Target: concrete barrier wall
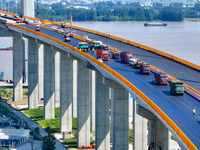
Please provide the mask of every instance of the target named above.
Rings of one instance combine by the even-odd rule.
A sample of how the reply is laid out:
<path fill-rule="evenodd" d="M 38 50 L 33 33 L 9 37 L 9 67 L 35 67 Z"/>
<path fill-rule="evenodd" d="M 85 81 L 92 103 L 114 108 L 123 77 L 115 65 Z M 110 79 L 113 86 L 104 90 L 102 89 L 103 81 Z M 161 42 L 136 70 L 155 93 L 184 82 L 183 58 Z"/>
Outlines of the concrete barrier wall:
<path fill-rule="evenodd" d="M 127 80 L 122 76 L 104 64 L 100 62 L 96 59 L 72 46 L 67 44 L 67 43 L 62 42 L 57 39 L 53 38 L 39 32 L 34 31 L 30 29 L 16 25 L 0 21 L 0 23 L 6 24 L 6 25 L 10 26 L 27 31 L 28 32 L 38 35 L 52 41 L 57 43 L 66 47 L 83 56 L 91 61 L 92 61 L 120 80 L 122 83 L 128 87 L 133 91 L 149 105 L 164 121 L 170 126 L 179 137 L 185 144 L 190 149 L 197 150 L 197 149 L 193 143 L 190 140 L 178 127 L 160 108 L 151 100 L 143 93 L 136 87 Z"/>

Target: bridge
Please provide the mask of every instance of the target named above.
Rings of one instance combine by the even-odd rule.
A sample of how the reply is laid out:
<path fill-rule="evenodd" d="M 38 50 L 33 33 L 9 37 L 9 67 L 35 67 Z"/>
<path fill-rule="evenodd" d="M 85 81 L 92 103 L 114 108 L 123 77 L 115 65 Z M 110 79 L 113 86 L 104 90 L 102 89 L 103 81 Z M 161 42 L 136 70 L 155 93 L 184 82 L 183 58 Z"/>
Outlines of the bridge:
<path fill-rule="evenodd" d="M 90 146 L 90 130 L 95 131 L 95 149 L 102 150 L 110 149 L 110 137 L 113 144 L 113 149 L 128 150 L 129 127 L 128 123 L 129 117 L 129 92 L 133 98 L 133 148 L 136 150 L 147 149 L 147 126 L 148 128 L 148 146 L 153 141 L 155 150 L 160 148 L 155 145 L 159 145 L 165 150 L 170 148 L 171 133 L 182 149 L 200 149 L 200 120 L 199 116 L 200 108 L 199 98 L 200 84 L 199 80 L 200 76 L 199 72 L 200 66 L 191 63 L 181 59 L 137 43 L 136 43 L 110 35 L 74 26 L 73 27 L 77 32 L 69 43 L 64 42 L 64 35 L 61 30 L 53 28 L 61 25 L 55 21 L 50 25 L 41 25 L 40 32 L 35 31 L 35 24 L 15 24 L 15 21 L 10 23 L 1 21 L 0 26 L 0 36 L 13 36 L 13 86 L 14 100 L 18 100 L 22 99 L 23 57 L 24 53 L 28 53 L 28 89 L 29 109 L 38 108 L 37 100 L 44 98 L 44 113 L 45 119 L 51 119 L 55 117 L 54 108 L 60 106 L 60 113 L 61 118 L 60 122 L 61 132 L 65 133 L 65 137 L 71 136 L 72 128 L 72 117 L 77 117 L 77 128 L 78 146 Z M 147 75 L 141 75 L 137 69 L 133 69 L 130 65 L 121 63 L 120 60 L 112 59 L 102 62 L 98 61 L 93 53 L 89 52 L 85 53 L 76 48 L 78 43 L 82 41 L 92 42 L 88 39 L 84 38 L 84 34 L 93 39 L 97 39 L 102 41 L 106 45 L 116 48 L 121 51 L 125 50 L 131 52 L 135 57 L 140 58 L 146 62 L 150 63 L 152 72 L 159 69 L 167 73 L 170 78 L 180 80 L 184 82 L 186 92 L 181 96 L 175 96 L 171 94 L 168 86 L 161 86 L 152 84 L 153 74 Z M 194 107 L 197 113 L 194 118 L 191 112 Z M 110 106 L 111 108 L 111 137 L 109 128 L 110 124 Z M 0 11 L 1 13 L 13 15 L 15 14 Z M 37 20 L 37 18 L 27 17 L 32 20 Z"/>

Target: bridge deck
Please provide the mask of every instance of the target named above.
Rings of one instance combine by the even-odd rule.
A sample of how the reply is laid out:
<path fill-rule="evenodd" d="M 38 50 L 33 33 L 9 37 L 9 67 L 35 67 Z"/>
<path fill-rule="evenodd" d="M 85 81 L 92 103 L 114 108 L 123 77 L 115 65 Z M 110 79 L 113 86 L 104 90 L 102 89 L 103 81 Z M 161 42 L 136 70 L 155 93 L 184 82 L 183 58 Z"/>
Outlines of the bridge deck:
<path fill-rule="evenodd" d="M 108 61 L 104 61 L 104 63 L 127 79 L 129 81 L 150 98 L 163 112 L 167 114 L 186 135 L 194 144 L 198 148 L 200 148 L 200 102 L 186 93 L 182 96 L 175 96 L 170 93 L 169 86 L 165 86 L 153 85 L 152 82 L 153 78 L 153 74 L 147 75 L 141 75 L 137 69 L 135 69 L 127 64 L 122 64 L 119 60 L 111 59 Z M 131 52 L 134 56 L 143 60 L 173 76 L 184 82 L 199 91 L 200 91 L 200 73 L 196 70 L 171 60 L 164 57 L 130 45 L 114 40 L 82 31 L 77 31 L 77 34 L 82 36 L 87 35 L 90 39 L 101 40 L 105 44 L 118 49 L 122 51 L 127 51 Z M 60 40 L 64 42 L 64 35 L 56 32 L 45 29 L 41 29 L 40 32 Z M 75 48 L 80 40 L 73 38 L 68 44 L 73 45 Z M 22 25 L 28 28 L 35 30 L 35 26 L 27 25 Z M 193 118 L 192 110 L 194 107 L 197 113 Z M 88 52 L 91 56 L 95 57 L 93 54 Z"/>

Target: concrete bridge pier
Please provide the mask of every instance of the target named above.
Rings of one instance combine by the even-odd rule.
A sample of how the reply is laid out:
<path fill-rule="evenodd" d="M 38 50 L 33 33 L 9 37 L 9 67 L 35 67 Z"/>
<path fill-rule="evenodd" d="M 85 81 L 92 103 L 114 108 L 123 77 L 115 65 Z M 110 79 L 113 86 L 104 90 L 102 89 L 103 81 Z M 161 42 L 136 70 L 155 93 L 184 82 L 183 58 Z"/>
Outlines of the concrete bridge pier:
<path fill-rule="evenodd" d="M 72 130 L 72 110 L 73 92 L 73 59 L 68 57 L 68 54 L 65 52 L 61 52 L 60 59 L 60 98 L 60 128 L 61 132 L 65 134 L 64 138 L 69 137 L 71 136 Z"/>
<path fill-rule="evenodd" d="M 91 95 L 90 93 L 91 98 L 89 99 L 91 100 L 90 104 L 91 102 L 90 106 L 91 104 L 90 111 L 90 117 L 91 119 L 90 124 L 91 122 L 90 128 L 91 126 L 91 131 L 95 131 L 95 101 L 96 95 L 95 97 L 96 93 L 95 82 L 96 82 L 95 77 L 96 79 L 95 73 L 96 75 L 96 71 L 92 70 L 91 71 L 91 80 L 90 78 L 91 82 Z"/>
<path fill-rule="evenodd" d="M 113 134 L 113 150 L 128 150 L 129 148 L 129 94 L 127 90 L 122 86 L 114 81 L 111 81 L 111 86 L 113 90 L 112 94 L 113 102 L 112 106 L 113 110 L 113 116 L 112 122 L 113 120 L 113 126 L 112 130 Z"/>
<path fill-rule="evenodd" d="M 44 99 L 44 44 L 42 44 L 38 42 L 37 41 L 38 45 L 38 68 L 39 66 L 38 71 L 38 99 Z"/>
<path fill-rule="evenodd" d="M 138 114 L 148 119 L 148 146 L 151 146 L 151 143 L 153 143 L 153 150 L 160 150 L 160 146 L 162 150 L 168 150 L 170 149 L 170 145 L 171 135 L 169 131 L 161 121 L 152 113 L 148 110 L 140 106 L 137 106 L 137 110 Z"/>
<path fill-rule="evenodd" d="M 109 90 L 109 86 L 105 85 L 105 84 L 103 81 L 104 79 L 101 73 L 97 71 L 96 74 L 96 104 L 95 102 L 96 107 L 95 112 L 96 116 L 95 118 L 96 122 L 95 141 L 95 149 L 100 150 L 110 150 L 110 138 L 109 123 L 109 117 L 110 113 L 109 111 L 110 107 Z"/>
<path fill-rule="evenodd" d="M 23 58 L 22 59 L 23 53 L 23 43 L 22 34 L 20 33 L 15 32 L 11 32 L 11 34 L 13 37 L 13 99 L 14 101 L 19 100 L 21 100 L 23 97 L 23 93 L 22 80 L 23 74 L 22 76 L 23 68 L 22 64 Z"/>
<path fill-rule="evenodd" d="M 72 112 L 72 116 L 73 118 L 77 118 L 77 69 L 78 61 L 74 59 L 73 62 L 73 101 L 72 106 L 73 104 L 72 110 L 73 108 Z"/>
<path fill-rule="evenodd" d="M 55 58 L 55 108 L 61 107 L 60 106 L 60 52 L 58 51 L 56 51 Z"/>
<path fill-rule="evenodd" d="M 52 49 L 51 45 L 45 44 L 44 47 L 44 119 L 51 119 L 55 118 L 55 107 L 54 103 L 55 99 L 55 59 L 56 51 Z"/>
<path fill-rule="evenodd" d="M 23 67 L 23 78 L 22 82 L 26 84 L 28 83 L 28 51 L 29 47 L 28 42 L 28 38 L 24 37 L 22 37 L 23 41 L 22 39 L 23 43 L 23 54 L 22 58 L 23 64 L 22 63 Z"/>
<path fill-rule="evenodd" d="M 28 37 L 28 59 L 29 57 L 28 66 L 28 98 L 28 108 L 31 109 L 38 108 L 38 90 L 38 68 L 39 70 L 38 63 L 38 53 L 39 47 L 38 43 L 37 43 L 35 38 Z"/>
<path fill-rule="evenodd" d="M 84 66 L 85 62 L 83 61 L 78 61 L 78 85 L 77 104 L 77 135 L 77 143 L 78 147 L 85 146 L 89 146 L 90 144 L 90 96 L 91 86 L 90 82 L 91 74 L 91 70 L 90 70 L 85 67 Z"/>
<path fill-rule="evenodd" d="M 137 100 L 136 96 L 133 96 L 133 149 L 136 150 L 146 150 L 147 148 L 147 119 L 137 114 L 136 109 L 137 104 L 136 102 L 136 98 Z"/>

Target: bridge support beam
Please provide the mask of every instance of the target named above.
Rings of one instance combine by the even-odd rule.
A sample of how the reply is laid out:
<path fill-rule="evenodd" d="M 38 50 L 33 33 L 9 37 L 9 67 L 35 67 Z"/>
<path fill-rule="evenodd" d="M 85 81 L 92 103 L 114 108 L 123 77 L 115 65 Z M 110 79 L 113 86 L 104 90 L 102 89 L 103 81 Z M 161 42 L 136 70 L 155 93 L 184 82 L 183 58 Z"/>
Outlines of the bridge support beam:
<path fill-rule="evenodd" d="M 113 150 L 120 150 L 118 149 L 128 150 L 129 148 L 129 100 L 129 94 L 127 90 L 124 87 L 117 83 L 113 81 L 111 81 L 111 86 L 113 89 L 113 110 L 113 132 Z"/>
<path fill-rule="evenodd" d="M 91 103 L 90 111 L 91 125 L 91 131 L 95 131 L 95 97 L 96 93 L 95 84 L 96 80 L 95 82 L 96 75 L 95 77 L 96 72 L 93 70 L 91 70 L 91 99 L 90 97 Z"/>
<path fill-rule="evenodd" d="M 53 119 L 55 116 L 55 108 L 54 104 L 55 96 L 55 57 L 56 51 L 52 50 L 50 45 L 46 44 L 45 43 L 44 56 L 44 119 Z"/>
<path fill-rule="evenodd" d="M 149 147 L 152 142 L 154 146 L 153 149 L 156 150 L 160 150 L 159 146 L 160 146 L 162 150 L 166 150 L 170 149 L 170 143 L 171 135 L 169 131 L 161 121 L 152 113 L 148 110 L 140 106 L 137 106 L 137 110 L 138 114 L 148 119 L 149 120 L 148 129 L 148 146 L 149 144 Z"/>
<path fill-rule="evenodd" d="M 110 107 L 109 92 L 109 87 L 104 84 L 103 83 L 103 77 L 100 72 L 97 71 L 96 74 L 96 111 L 96 119 L 95 117 L 96 123 L 95 140 L 96 143 L 95 144 L 97 150 L 109 150 L 110 148 L 110 139 L 109 122 L 109 117 L 110 113 L 109 111 Z"/>
<path fill-rule="evenodd" d="M 60 52 L 57 51 L 55 55 L 55 108 L 61 107 L 60 106 Z"/>
<path fill-rule="evenodd" d="M 147 149 L 147 119 L 146 119 L 141 116 L 137 114 L 136 109 L 137 104 L 136 103 L 136 97 L 133 97 L 133 149 L 136 150 Z"/>
<path fill-rule="evenodd" d="M 25 16 L 34 17 L 35 17 L 34 6 L 34 0 L 21 0 L 21 14 Z"/>
<path fill-rule="evenodd" d="M 23 61 L 23 81 L 22 82 L 26 84 L 28 83 L 28 55 L 29 43 L 28 38 L 23 37 L 22 40 L 23 38 L 22 42 L 23 40 L 23 59 L 22 57 Z"/>
<path fill-rule="evenodd" d="M 73 109 L 72 116 L 73 118 L 77 118 L 77 69 L 78 61 L 74 59 L 73 62 Z"/>
<path fill-rule="evenodd" d="M 39 99 L 44 99 L 44 45 L 40 43 L 38 43 L 38 67 L 39 65 L 38 72 L 38 93 L 39 91 L 38 95 Z"/>
<path fill-rule="evenodd" d="M 38 75 L 38 44 L 36 43 L 36 39 L 30 37 L 28 40 L 28 49 L 29 47 L 28 54 L 28 59 L 29 57 L 28 66 L 28 98 L 28 107 L 29 109 L 33 109 L 38 107 Z"/>
<path fill-rule="evenodd" d="M 77 105 L 77 110 L 78 108 L 77 115 L 77 130 L 78 138 L 77 136 L 78 147 L 85 146 L 89 146 L 90 144 L 90 89 L 91 91 L 90 82 L 91 70 L 88 69 L 84 67 L 84 62 L 82 61 L 78 61 L 78 86 Z"/>
<path fill-rule="evenodd" d="M 19 100 L 21 100 L 23 98 L 23 94 L 22 79 L 23 75 L 22 74 L 23 69 L 22 64 L 23 58 L 22 60 L 23 52 L 22 37 L 21 33 L 14 32 L 12 33 L 13 37 L 13 99 L 14 101 Z"/>
<path fill-rule="evenodd" d="M 60 59 L 60 85 L 61 89 L 60 94 L 60 130 L 65 133 L 65 137 L 67 136 L 71 136 L 72 128 L 72 109 L 73 91 L 73 59 L 69 58 L 66 52 L 61 52 Z"/>

